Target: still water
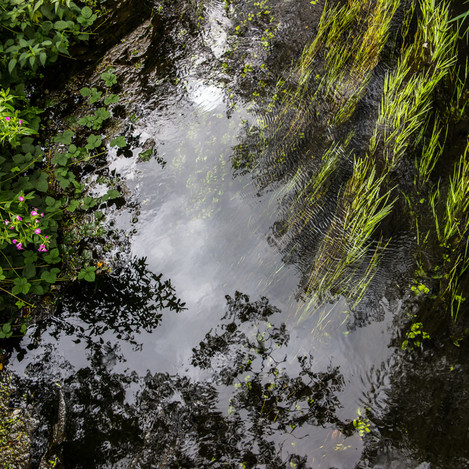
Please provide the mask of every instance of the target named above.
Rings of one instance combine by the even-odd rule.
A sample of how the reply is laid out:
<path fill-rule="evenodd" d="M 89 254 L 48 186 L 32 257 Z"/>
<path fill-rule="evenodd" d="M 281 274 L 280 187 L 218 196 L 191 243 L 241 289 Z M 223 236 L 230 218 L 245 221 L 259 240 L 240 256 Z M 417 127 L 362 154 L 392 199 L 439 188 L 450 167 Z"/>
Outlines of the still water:
<path fill-rule="evenodd" d="M 9 364 L 36 400 L 43 419 L 36 441 L 37 461 L 47 448 L 57 411 L 59 390 L 65 400 L 65 440 L 61 445 L 65 468 L 234 467 L 284 468 L 427 467 L 426 455 L 400 442 L 405 429 L 389 424 L 388 414 L 394 401 L 392 383 L 402 371 L 398 366 L 395 319 L 402 315 L 404 298 L 384 294 L 381 283 L 393 273 L 383 271 L 372 286 L 374 292 L 361 307 L 365 320 L 350 321 L 350 303 L 340 296 L 312 309 L 301 294 L 302 268 L 275 241 L 275 227 L 286 185 L 281 181 L 260 189 L 250 174 L 234 171 L 233 156 L 246 139 L 246 128 L 257 125 L 262 110 L 248 97 L 253 93 L 237 55 L 254 63 L 272 57 L 272 66 L 289 68 L 284 56 L 299 57 L 312 20 L 320 15 L 323 7 L 306 2 L 277 2 L 275 14 L 285 13 L 284 20 L 276 23 L 278 45 L 269 49 L 262 44 L 260 27 L 233 46 L 236 15 L 217 0 L 205 4 L 204 21 L 195 34 L 179 15 L 166 13 L 163 40 L 132 44 L 143 56 L 166 54 L 156 67 L 129 65 L 118 70 L 125 79 L 129 106 L 138 116 L 125 130 L 138 143 L 123 154 L 109 149 L 109 167 L 126 192 L 126 206 L 108 212 L 108 225 L 118 232 L 119 240 L 109 256 L 110 274 L 100 276 L 94 285 L 73 284 L 62 297 L 56 315 L 33 326 L 21 344 L 21 350 Z M 239 69 L 232 76 L 220 70 L 220 62 L 230 50 Z M 107 52 L 109 60 L 122 53 L 122 44 Z M 389 248 L 407 252 L 406 238 Z M 150 145 L 154 155 L 147 161 L 139 155 Z M 248 1 L 241 12 L 248 16 Z M 298 318 L 309 307 L 305 320 Z"/>

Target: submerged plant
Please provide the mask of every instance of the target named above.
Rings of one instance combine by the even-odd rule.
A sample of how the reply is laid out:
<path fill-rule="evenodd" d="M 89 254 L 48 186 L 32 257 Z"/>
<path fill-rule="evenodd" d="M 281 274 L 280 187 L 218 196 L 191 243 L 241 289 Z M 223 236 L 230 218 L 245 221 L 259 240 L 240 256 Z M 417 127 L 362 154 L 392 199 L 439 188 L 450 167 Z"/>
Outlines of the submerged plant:
<path fill-rule="evenodd" d="M 461 304 L 465 301 L 460 290 L 460 283 L 469 266 L 469 141 L 465 150 L 459 161 L 455 165 L 454 171 L 448 186 L 446 198 L 442 199 L 438 186 L 431 198 L 431 205 L 434 219 L 437 238 L 443 250 L 442 259 L 442 271 L 440 289 L 440 297 L 450 294 L 451 313 L 452 319 L 457 320 Z M 440 201 L 443 201 L 443 214 L 439 214 Z"/>
<path fill-rule="evenodd" d="M 338 208 L 330 227 L 314 259 L 314 266 L 307 282 L 307 293 L 313 297 L 308 304 L 316 303 L 322 299 L 327 292 L 331 292 L 335 295 L 344 295 L 353 299 L 355 304 L 360 301 L 376 271 L 380 256 L 388 242 L 380 238 L 378 242 L 374 243 L 372 238 L 381 222 L 392 210 L 395 200 L 390 200 L 392 189 L 383 191 L 383 184 L 386 180 L 385 176 L 378 176 L 375 168 L 369 159 L 356 159 L 352 176 L 348 182 L 341 197 Z"/>
<path fill-rule="evenodd" d="M 386 74 L 380 111 L 370 143 L 369 152 L 376 157 L 381 153 L 384 160 L 386 171 L 391 171 L 398 165 L 409 148 L 414 148 L 419 141 L 419 133 L 427 124 L 430 118 L 437 87 L 444 78 L 450 75 L 455 66 L 457 58 L 456 49 L 458 37 L 457 33 L 448 22 L 449 6 L 444 4 L 437 5 L 435 0 L 421 0 L 421 16 L 418 22 L 417 31 L 412 43 L 404 49 L 395 70 Z M 432 159 L 436 156 L 438 152 L 428 153 L 424 156 L 426 160 L 422 167 L 423 177 L 428 178 L 426 169 L 433 168 L 435 163 Z"/>
<path fill-rule="evenodd" d="M 417 323 L 412 323 L 410 331 L 406 332 L 406 337 L 401 346 L 402 350 L 413 350 L 415 346 L 419 348 L 424 340 L 430 340 L 430 335 L 423 330 L 423 324 L 420 322 Z"/>

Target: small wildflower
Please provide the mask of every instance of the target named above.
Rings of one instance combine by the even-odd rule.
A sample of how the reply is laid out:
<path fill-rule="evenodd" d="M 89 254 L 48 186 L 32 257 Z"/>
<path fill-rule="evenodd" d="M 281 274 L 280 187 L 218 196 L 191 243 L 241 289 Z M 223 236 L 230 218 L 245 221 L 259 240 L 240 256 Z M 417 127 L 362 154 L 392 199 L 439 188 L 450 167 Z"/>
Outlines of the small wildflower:
<path fill-rule="evenodd" d="M 44 217 L 44 213 L 42 211 L 41 216 L 42 217 Z"/>
<path fill-rule="evenodd" d="M 5 225 L 8 225 L 9 224 L 9 220 L 7 219 L 4 221 Z"/>
<path fill-rule="evenodd" d="M 20 126 L 21 124 L 22 126 L 23 120 L 20 119 L 19 122 Z"/>
<path fill-rule="evenodd" d="M 13 228 L 13 226 L 10 226 L 10 230 L 14 229 Z"/>
<path fill-rule="evenodd" d="M 22 243 L 18 243 L 17 245 L 17 249 L 20 250 L 24 249 L 23 248 Z"/>
<path fill-rule="evenodd" d="M 20 202 L 24 201 L 26 199 L 22 196 L 18 196 L 20 197 L 18 198 Z"/>
<path fill-rule="evenodd" d="M 36 234 L 40 234 L 41 233 L 41 229 L 39 228 L 38 228 L 34 230 L 35 235 Z"/>
<path fill-rule="evenodd" d="M 39 252 L 47 252 L 47 250 L 44 244 L 41 244 L 39 248 L 38 249 Z"/>
<path fill-rule="evenodd" d="M 22 219 L 22 217 L 21 216 L 17 216 L 17 218 L 20 222 Z"/>
<path fill-rule="evenodd" d="M 31 215 L 34 216 L 38 216 L 38 212 L 34 210 L 32 212 L 31 210 Z"/>
<path fill-rule="evenodd" d="M 45 235 L 45 239 L 48 239 L 50 237 L 46 236 Z"/>
<path fill-rule="evenodd" d="M 16 238 L 15 240 L 14 238 L 12 241 L 13 244 L 16 244 L 17 242 Z"/>
<path fill-rule="evenodd" d="M 10 117 L 5 117 L 6 122 L 7 121 L 10 121 Z"/>

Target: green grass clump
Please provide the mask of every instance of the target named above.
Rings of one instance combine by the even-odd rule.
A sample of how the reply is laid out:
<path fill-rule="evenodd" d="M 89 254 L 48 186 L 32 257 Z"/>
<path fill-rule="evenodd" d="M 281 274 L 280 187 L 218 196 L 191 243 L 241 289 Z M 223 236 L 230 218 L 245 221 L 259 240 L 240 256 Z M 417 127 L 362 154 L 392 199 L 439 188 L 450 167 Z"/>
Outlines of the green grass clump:
<path fill-rule="evenodd" d="M 378 63 L 381 52 L 388 39 L 392 19 L 400 4 L 400 0 L 352 1 L 341 7 L 337 6 L 330 8 L 326 3 L 315 39 L 304 51 L 297 68 L 298 86 L 291 98 L 288 107 L 304 101 L 309 106 L 314 104 L 320 107 L 322 113 L 326 112 L 330 124 L 339 125 L 347 121 L 352 115 L 358 101 L 362 97 L 374 69 Z M 312 81 L 317 81 L 318 85 L 313 94 L 309 93 Z M 298 115 L 300 118 L 302 106 L 298 106 Z"/>
<path fill-rule="evenodd" d="M 440 280 L 440 297 L 450 294 L 451 312 L 453 319 L 457 319 L 461 303 L 465 301 L 460 290 L 461 279 L 469 267 L 469 141 L 464 153 L 456 164 L 448 186 L 446 198 L 442 198 L 438 186 L 431 197 L 431 204 L 437 237 L 443 252 L 442 256 Z M 442 204 L 443 214 L 439 215 L 439 208 Z"/>
<path fill-rule="evenodd" d="M 392 210 L 395 200 L 390 200 L 392 189 L 381 193 L 386 177 L 378 175 L 370 159 L 356 159 L 352 176 L 349 180 L 341 197 L 338 209 L 327 233 L 315 257 L 313 270 L 308 281 L 307 291 L 312 297 L 310 304 L 319 304 L 329 291 L 334 295 L 344 295 L 353 299 L 355 304 L 361 300 L 376 271 L 380 256 L 386 243 L 381 238 L 377 243 L 373 242 L 373 237 L 380 223 Z"/>
<path fill-rule="evenodd" d="M 448 23 L 449 6 L 444 4 L 436 4 L 435 0 L 421 0 L 420 5 L 421 15 L 419 19 L 415 36 L 403 50 L 396 68 L 385 76 L 383 95 L 379 113 L 374 132 L 370 142 L 369 153 L 377 158 L 383 158 L 385 171 L 391 171 L 396 167 L 407 152 L 418 144 L 421 130 L 425 128 L 432 116 L 436 91 L 440 83 L 453 72 L 457 59 L 457 50 L 458 32 Z M 421 178 L 428 179 L 429 173 L 434 166 L 438 151 L 425 154 L 424 162 L 421 167 Z M 439 131 L 434 128 L 434 133 Z"/>

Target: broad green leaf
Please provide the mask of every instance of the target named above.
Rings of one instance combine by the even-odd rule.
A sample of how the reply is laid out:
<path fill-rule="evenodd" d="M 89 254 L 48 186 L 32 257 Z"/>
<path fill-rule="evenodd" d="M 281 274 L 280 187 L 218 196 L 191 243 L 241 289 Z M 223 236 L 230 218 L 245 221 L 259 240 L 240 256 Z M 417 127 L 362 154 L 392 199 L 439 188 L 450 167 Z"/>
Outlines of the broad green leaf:
<path fill-rule="evenodd" d="M 17 62 L 17 59 L 14 58 L 9 61 L 8 68 L 9 73 L 11 74 L 16 66 Z"/>
<path fill-rule="evenodd" d="M 54 139 L 53 139 L 55 143 L 61 143 L 66 145 L 70 145 L 73 137 L 75 133 L 71 130 L 67 130 L 64 132 L 54 137 Z"/>
<path fill-rule="evenodd" d="M 87 87 L 85 87 L 81 89 L 80 92 L 83 97 L 87 97 L 91 95 L 91 89 Z"/>
<path fill-rule="evenodd" d="M 36 252 L 29 250 L 25 250 L 24 252 L 23 250 L 24 262 L 26 264 L 32 264 L 36 262 L 38 258 L 38 256 Z"/>
<path fill-rule="evenodd" d="M 48 176 L 46 173 L 42 173 L 39 177 L 35 182 L 34 186 L 38 191 L 42 192 L 46 192 L 48 189 Z"/>
<path fill-rule="evenodd" d="M 44 260 L 48 263 L 51 264 L 55 264 L 61 261 L 61 260 L 58 248 L 54 248 L 48 253 L 43 256 Z"/>
<path fill-rule="evenodd" d="M 47 282 L 52 284 L 56 282 L 57 278 L 57 275 L 60 271 L 60 269 L 56 268 L 54 268 L 49 271 L 44 271 L 41 275 L 41 279 Z"/>
<path fill-rule="evenodd" d="M 26 278 L 29 279 L 33 278 L 36 274 L 36 268 L 34 264 L 30 263 L 26 264 L 25 264 L 22 275 Z"/>
<path fill-rule="evenodd" d="M 28 293 L 31 286 L 31 285 L 26 278 L 20 277 L 21 278 L 16 278 L 13 280 L 14 286 L 12 290 L 13 295 L 17 295 L 21 293 L 23 294 L 27 294 Z"/>
<path fill-rule="evenodd" d="M 90 267 L 90 266 L 81 270 L 79 274 L 78 275 L 78 279 L 83 279 L 89 282 L 93 282 L 95 279 L 95 275 L 96 267 Z"/>
<path fill-rule="evenodd" d="M 126 146 L 126 140 L 124 136 L 119 136 L 110 141 L 110 146 L 112 147 L 117 146 L 120 148 L 122 148 Z"/>
<path fill-rule="evenodd" d="M 65 166 L 68 164 L 69 158 L 70 155 L 67 153 L 58 153 L 53 157 L 52 162 L 55 164 L 62 165 L 60 166 Z"/>
<path fill-rule="evenodd" d="M 114 189 L 110 189 L 107 193 L 107 195 L 109 199 L 113 199 L 117 198 L 121 196 L 120 192 Z"/>
<path fill-rule="evenodd" d="M 93 14 L 92 10 L 88 6 L 84 6 L 86 7 L 82 8 L 81 13 L 82 16 L 87 19 L 91 18 L 91 17 Z"/>
<path fill-rule="evenodd" d="M 108 105 L 113 104 L 118 102 L 119 100 L 120 99 L 118 95 L 112 94 L 110 95 L 105 97 L 104 102 L 105 105 Z"/>
<path fill-rule="evenodd" d="M 47 56 L 45 52 L 41 52 L 39 56 L 40 61 L 43 67 L 44 66 L 45 66 L 47 58 Z"/>
<path fill-rule="evenodd" d="M 44 295 L 45 291 L 44 287 L 40 284 L 36 283 L 34 283 L 31 288 L 30 292 L 37 295 Z"/>
<path fill-rule="evenodd" d="M 99 147 L 102 143 L 102 141 L 101 137 L 93 134 L 89 136 L 87 141 L 88 141 L 87 145 L 85 145 L 85 148 L 89 150 L 92 150 Z"/>
<path fill-rule="evenodd" d="M 61 31 L 59 30 L 64 30 L 70 27 L 70 25 L 68 21 L 59 20 L 61 21 L 56 21 L 54 24 L 55 29 Z"/>

